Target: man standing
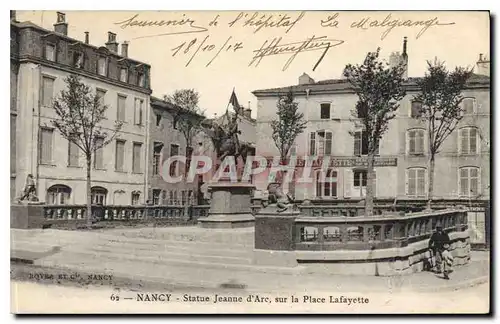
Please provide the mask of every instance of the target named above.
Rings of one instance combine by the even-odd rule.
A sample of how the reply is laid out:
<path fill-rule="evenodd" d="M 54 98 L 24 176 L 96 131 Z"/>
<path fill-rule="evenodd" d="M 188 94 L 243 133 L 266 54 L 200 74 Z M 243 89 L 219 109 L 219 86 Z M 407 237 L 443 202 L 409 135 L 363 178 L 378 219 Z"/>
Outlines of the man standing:
<path fill-rule="evenodd" d="M 441 225 L 436 226 L 436 231 L 432 235 L 429 241 L 429 249 L 431 249 L 435 257 L 436 267 L 436 272 L 441 273 L 443 269 L 443 259 L 442 252 L 443 254 L 445 244 L 450 244 L 450 239 L 448 235 L 443 230 Z M 445 271 L 444 274 L 445 278 L 447 278 L 447 274 Z"/>

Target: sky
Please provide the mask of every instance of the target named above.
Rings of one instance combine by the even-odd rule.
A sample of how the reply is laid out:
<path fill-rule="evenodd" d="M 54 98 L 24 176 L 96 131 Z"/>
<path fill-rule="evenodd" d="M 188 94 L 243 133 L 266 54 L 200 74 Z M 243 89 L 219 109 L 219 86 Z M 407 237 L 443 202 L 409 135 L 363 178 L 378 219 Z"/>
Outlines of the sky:
<path fill-rule="evenodd" d="M 338 12 L 316 11 L 250 12 L 230 11 L 189 11 L 185 12 L 163 11 L 65 11 L 69 27 L 68 36 L 83 41 L 85 31 L 90 32 L 90 44 L 97 46 L 105 46 L 108 31 L 116 33 L 118 42 L 129 41 L 129 57 L 152 65 L 151 84 L 154 96 L 161 97 L 178 89 L 196 89 L 200 95 L 200 106 L 208 116 L 224 113 L 234 88 L 240 104 L 253 109 L 252 116 L 256 117 L 256 98 L 251 92 L 255 90 L 293 85 L 297 84 L 299 75 L 307 73 L 316 81 L 325 79 L 340 78 L 345 64 L 361 64 L 367 52 L 381 48 L 381 56 L 388 59 L 391 52 L 402 51 L 403 36 L 408 38 L 409 76 L 422 76 L 425 72 L 427 60 L 439 59 L 444 61 L 449 69 L 458 66 L 474 67 L 480 52 L 489 56 L 490 37 L 488 12 L 376 11 Z M 17 11 L 18 21 L 29 21 L 52 30 L 56 19 L 56 11 Z"/>

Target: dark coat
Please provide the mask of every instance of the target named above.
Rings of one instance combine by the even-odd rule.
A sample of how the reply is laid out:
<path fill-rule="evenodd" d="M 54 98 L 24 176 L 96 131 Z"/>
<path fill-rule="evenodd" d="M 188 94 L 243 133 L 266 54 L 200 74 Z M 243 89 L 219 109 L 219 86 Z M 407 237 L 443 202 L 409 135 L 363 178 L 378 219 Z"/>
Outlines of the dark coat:
<path fill-rule="evenodd" d="M 450 239 L 447 233 L 442 232 L 440 233 L 436 232 L 434 233 L 433 233 L 429 241 L 429 248 L 431 248 L 439 250 L 443 250 L 444 243 L 445 244 L 450 244 Z"/>

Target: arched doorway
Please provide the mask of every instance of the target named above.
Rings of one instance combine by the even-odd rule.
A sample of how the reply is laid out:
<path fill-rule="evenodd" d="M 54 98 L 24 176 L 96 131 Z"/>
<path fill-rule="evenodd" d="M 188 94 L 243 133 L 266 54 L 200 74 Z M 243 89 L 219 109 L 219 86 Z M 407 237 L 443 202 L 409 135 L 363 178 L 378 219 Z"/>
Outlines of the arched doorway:
<path fill-rule="evenodd" d="M 47 191 L 46 203 L 50 205 L 63 205 L 68 204 L 71 196 L 72 191 L 70 187 L 65 185 L 59 184 L 50 187 Z"/>
<path fill-rule="evenodd" d="M 95 186 L 91 188 L 91 198 L 92 204 L 105 205 L 106 205 L 106 202 L 108 191 L 105 187 Z"/>

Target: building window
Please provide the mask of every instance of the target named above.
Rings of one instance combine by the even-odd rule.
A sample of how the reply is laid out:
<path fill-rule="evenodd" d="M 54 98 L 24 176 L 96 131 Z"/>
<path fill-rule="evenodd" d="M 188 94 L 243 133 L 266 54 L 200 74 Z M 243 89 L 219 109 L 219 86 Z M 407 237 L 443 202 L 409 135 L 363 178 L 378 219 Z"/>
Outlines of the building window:
<path fill-rule="evenodd" d="M 102 56 L 98 58 L 98 74 L 102 76 L 107 76 L 107 58 Z"/>
<path fill-rule="evenodd" d="M 187 192 L 186 190 L 182 190 L 181 193 L 181 206 L 185 206 L 187 203 Z"/>
<path fill-rule="evenodd" d="M 118 95 L 117 108 L 117 120 L 123 122 L 125 121 L 126 100 L 126 97 L 121 95 Z"/>
<path fill-rule="evenodd" d="M 160 198 L 161 190 L 159 189 L 153 189 L 152 193 L 153 195 L 153 205 L 160 205 Z"/>
<path fill-rule="evenodd" d="M 411 104 L 411 117 L 413 118 L 417 118 L 421 117 L 422 113 L 422 103 L 418 101 L 412 101 Z"/>
<path fill-rule="evenodd" d="M 407 170 L 407 196 L 415 198 L 420 197 L 426 197 L 426 190 L 425 186 L 426 180 L 425 176 L 426 174 L 426 168 L 411 168 Z"/>
<path fill-rule="evenodd" d="M 459 169 L 459 186 L 460 190 L 459 192 L 460 196 L 465 197 L 476 197 L 480 194 L 481 190 L 480 181 L 480 169 L 477 167 L 464 167 Z"/>
<path fill-rule="evenodd" d="M 468 155 L 477 154 L 479 150 L 479 142 L 478 129 L 475 127 L 464 127 L 459 130 L 459 153 L 464 155 Z"/>
<path fill-rule="evenodd" d="M 462 102 L 462 106 L 463 114 L 468 115 L 470 115 L 476 113 L 476 102 L 475 98 L 463 98 Z"/>
<path fill-rule="evenodd" d="M 331 131 L 319 131 L 310 133 L 310 155 L 319 155 L 317 156 L 331 155 L 332 149 L 332 140 L 333 136 Z"/>
<path fill-rule="evenodd" d="M 156 116 L 156 126 L 160 126 L 161 124 L 162 117 L 161 114 L 157 113 L 159 114 L 155 114 Z"/>
<path fill-rule="evenodd" d="M 133 173 L 141 173 L 141 159 L 142 143 L 133 143 L 133 154 L 132 161 L 133 169 Z"/>
<path fill-rule="evenodd" d="M 53 44 L 46 44 L 45 47 L 45 59 L 55 62 L 56 60 L 56 46 Z"/>
<path fill-rule="evenodd" d="M 68 141 L 68 166 L 77 167 L 79 166 L 79 158 L 80 150 L 78 146 L 74 143 L 72 141 Z"/>
<path fill-rule="evenodd" d="M 169 174 L 170 176 L 174 176 L 178 174 L 178 160 L 174 161 L 170 164 Z M 171 144 L 170 149 L 170 157 L 178 156 L 179 154 L 179 145 L 173 144 Z"/>
<path fill-rule="evenodd" d="M 144 87 L 144 73 L 138 73 L 138 76 L 137 81 L 138 81 L 137 85 L 143 87 Z"/>
<path fill-rule="evenodd" d="M 99 104 L 102 108 L 105 104 L 105 98 L 106 90 L 100 89 L 96 89 L 96 95 L 99 100 Z"/>
<path fill-rule="evenodd" d="M 44 76 L 43 78 L 42 76 L 42 105 L 45 107 L 51 107 L 52 105 L 53 98 L 54 94 L 54 78 Z"/>
<path fill-rule="evenodd" d="M 143 102 L 145 102 L 141 99 L 136 98 L 135 100 L 135 104 L 134 123 L 137 125 L 142 125 L 143 117 Z"/>
<path fill-rule="evenodd" d="M 71 193 L 71 188 L 65 185 L 52 185 L 47 191 L 47 198 L 46 200 L 48 205 L 61 205 L 68 204 L 70 199 Z"/>
<path fill-rule="evenodd" d="M 76 68 L 81 69 L 84 67 L 84 57 L 83 53 L 79 52 L 74 52 L 73 55 L 73 64 Z"/>
<path fill-rule="evenodd" d="M 356 131 L 354 134 L 354 154 L 355 156 L 368 155 L 368 136 L 367 132 L 363 130 L 364 131 Z M 379 148 L 378 145 L 374 153 L 377 155 L 379 154 Z"/>
<path fill-rule="evenodd" d="M 324 172 L 319 170 L 316 174 L 316 197 L 321 198 L 337 198 L 337 171 L 332 169 L 328 169 L 325 177 L 323 177 Z"/>
<path fill-rule="evenodd" d="M 97 169 L 102 169 L 104 168 L 103 159 L 103 153 L 104 139 L 102 138 L 96 138 L 95 143 L 95 148 L 97 148 L 94 155 L 94 168 Z"/>
<path fill-rule="evenodd" d="M 161 204 L 164 205 L 168 205 L 167 195 L 167 191 L 166 190 L 162 190 L 161 195 Z"/>
<path fill-rule="evenodd" d="M 40 163 L 43 164 L 52 164 L 53 139 L 53 129 L 45 128 L 41 128 L 40 137 Z"/>
<path fill-rule="evenodd" d="M 173 200 L 173 205 L 178 205 L 179 203 L 178 198 L 178 194 L 176 190 L 173 190 L 173 197 L 172 202 Z"/>
<path fill-rule="evenodd" d="M 331 105 L 330 103 L 323 103 L 320 105 L 321 113 L 321 119 L 330 119 L 330 115 Z"/>
<path fill-rule="evenodd" d="M 126 68 L 121 68 L 120 71 L 120 81 L 123 82 L 127 83 L 128 81 L 128 69 Z"/>
<path fill-rule="evenodd" d="M 131 204 L 134 205 L 139 205 L 140 203 L 140 198 L 141 192 L 139 191 L 133 191 L 131 194 Z"/>
<path fill-rule="evenodd" d="M 408 154 L 416 155 L 420 155 L 424 154 L 424 150 L 425 132 L 423 129 L 414 129 L 408 131 L 408 141 L 407 145 L 408 149 Z"/>
<path fill-rule="evenodd" d="M 106 188 L 96 186 L 91 188 L 91 198 L 92 204 L 102 205 L 106 205 L 106 199 L 108 192 Z"/>
<path fill-rule="evenodd" d="M 124 170 L 124 166 L 125 146 L 125 141 L 121 140 L 116 140 L 116 147 L 115 166 L 115 170 L 118 171 L 123 172 Z"/>
<path fill-rule="evenodd" d="M 168 204 L 170 205 L 174 205 L 174 192 L 173 190 L 169 192 L 169 199 Z"/>
<path fill-rule="evenodd" d="M 366 187 L 367 183 L 367 170 L 354 170 L 353 174 L 354 176 L 354 187 Z"/>
<path fill-rule="evenodd" d="M 160 174 L 161 162 L 161 152 L 163 147 L 163 143 L 159 142 L 154 142 L 153 157 L 153 175 L 158 175 Z"/>

